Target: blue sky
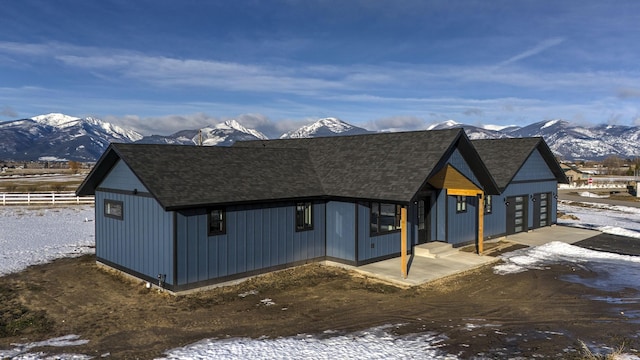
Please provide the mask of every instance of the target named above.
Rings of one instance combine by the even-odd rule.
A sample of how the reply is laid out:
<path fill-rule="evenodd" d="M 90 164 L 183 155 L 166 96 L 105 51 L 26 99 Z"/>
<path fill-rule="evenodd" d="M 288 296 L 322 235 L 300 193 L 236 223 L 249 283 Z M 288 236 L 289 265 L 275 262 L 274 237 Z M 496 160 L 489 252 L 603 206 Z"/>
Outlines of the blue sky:
<path fill-rule="evenodd" d="M 640 125 L 640 1 L 544 1 L 500 1 L 324 0 L 170 1 L 0 0 L 0 122 L 54 112 L 77 116 L 93 116 L 149 134 L 167 134 L 184 128 L 195 128 L 233 118 L 273 136 L 319 118 L 332 116 L 371 130 L 412 130 L 450 119 L 469 124 L 521 125 L 559 117 L 580 124 Z"/>

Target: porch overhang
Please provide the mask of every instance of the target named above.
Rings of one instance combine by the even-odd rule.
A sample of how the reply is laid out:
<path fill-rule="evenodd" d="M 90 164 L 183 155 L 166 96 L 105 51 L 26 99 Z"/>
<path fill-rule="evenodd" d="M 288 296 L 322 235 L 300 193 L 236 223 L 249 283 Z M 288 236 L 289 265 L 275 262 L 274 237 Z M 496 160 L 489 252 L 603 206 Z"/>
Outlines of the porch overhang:
<path fill-rule="evenodd" d="M 429 184 L 438 189 L 446 189 L 447 195 L 456 196 L 474 196 L 478 198 L 477 219 L 478 217 L 477 242 L 477 250 L 478 254 L 482 254 L 483 250 L 483 235 L 484 213 L 484 191 L 456 169 L 452 165 L 448 164 L 427 181 Z"/>

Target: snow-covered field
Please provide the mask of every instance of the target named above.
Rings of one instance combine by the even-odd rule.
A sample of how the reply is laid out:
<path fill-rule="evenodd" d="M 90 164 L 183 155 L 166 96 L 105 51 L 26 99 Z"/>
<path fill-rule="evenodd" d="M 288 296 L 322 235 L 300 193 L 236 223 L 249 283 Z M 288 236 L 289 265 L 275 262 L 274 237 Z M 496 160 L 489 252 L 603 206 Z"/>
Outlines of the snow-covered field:
<path fill-rule="evenodd" d="M 625 236 L 640 239 L 640 208 L 612 205 L 597 203 L 591 203 L 586 200 L 582 204 L 586 206 L 570 205 L 569 201 L 558 201 L 558 211 L 563 212 L 569 215 L 573 215 L 578 218 L 577 220 L 567 219 L 558 219 L 557 223 L 561 225 L 573 226 L 592 229 L 611 234 Z"/>
<path fill-rule="evenodd" d="M 457 359 L 456 355 L 443 353 L 439 348 L 446 339 L 437 334 L 425 333 L 399 337 L 390 334 L 389 330 L 398 325 L 390 325 L 350 334 L 327 332 L 319 336 L 303 335 L 288 338 L 264 339 L 235 338 L 227 339 L 206 339 L 187 346 L 166 351 L 164 359 L 237 359 L 241 358 L 264 359 L 306 358 L 327 359 L 347 358 L 358 359 L 415 358 L 418 353 L 422 359 Z M 72 256 L 93 252 L 94 238 L 93 207 L 81 207 L 32 209 L 24 207 L 0 207 L 0 275 L 23 270 L 30 265 L 46 262 L 56 258 Z M 614 254 L 590 250 L 557 242 L 552 242 L 542 246 L 520 250 L 503 255 L 504 264 L 496 265 L 494 271 L 501 275 L 532 269 L 544 269 L 551 264 L 569 264 L 590 269 L 600 275 L 594 278 L 565 277 L 566 281 L 578 282 L 595 288 L 614 291 L 622 286 L 640 290 L 640 257 Z M 596 229 L 601 231 L 640 239 L 640 209 L 591 203 L 588 208 L 561 203 L 558 210 L 576 216 L 579 220 L 559 219 L 558 224 Z M 29 351 L 37 346 L 66 346 L 79 345 L 87 341 L 73 335 L 37 343 L 14 344 L 14 348 L 0 351 L 0 358 L 27 359 L 89 359 L 89 356 L 78 354 L 58 355 L 51 357 L 44 353 L 33 353 Z M 640 299 L 611 298 L 594 298 L 594 300 L 615 303 L 633 301 L 640 303 Z M 624 354 L 620 359 L 640 359 L 636 355 Z M 627 314 L 628 318 L 640 319 L 640 311 L 636 314 Z"/>
<path fill-rule="evenodd" d="M 81 255 L 94 252 L 95 241 L 94 236 L 94 208 L 90 206 L 62 207 L 46 208 L 28 207 L 0 206 L 0 275 L 23 270 L 30 265 L 44 263 L 57 258 Z"/>

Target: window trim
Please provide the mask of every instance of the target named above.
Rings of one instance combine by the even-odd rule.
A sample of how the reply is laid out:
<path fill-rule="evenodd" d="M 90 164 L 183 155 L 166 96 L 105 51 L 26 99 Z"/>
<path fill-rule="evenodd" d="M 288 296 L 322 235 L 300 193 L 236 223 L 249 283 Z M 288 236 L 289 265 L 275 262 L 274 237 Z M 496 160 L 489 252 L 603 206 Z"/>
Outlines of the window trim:
<path fill-rule="evenodd" d="M 226 234 L 226 228 L 227 230 L 226 221 L 226 208 L 216 207 L 218 208 L 212 208 L 208 209 L 207 214 L 207 226 L 208 236 L 213 236 L 222 235 Z M 221 219 L 217 220 L 213 220 L 212 213 L 215 211 L 220 211 Z M 221 229 L 217 230 L 212 230 L 212 224 L 214 221 L 220 224 Z"/>
<path fill-rule="evenodd" d="M 467 211 L 467 196 L 463 195 L 456 195 L 456 213 L 466 213 Z"/>
<path fill-rule="evenodd" d="M 116 219 L 119 220 L 123 220 L 124 218 L 124 205 L 123 201 L 108 199 L 104 199 L 104 216 L 110 218 Z M 120 209 L 120 214 L 115 214 L 110 210 L 112 206 L 119 207 Z"/>
<path fill-rule="evenodd" d="M 314 230 L 313 212 L 313 203 L 309 201 L 305 202 L 295 202 L 295 228 L 296 232 Z"/>
<path fill-rule="evenodd" d="M 370 237 L 373 237 L 392 233 L 401 232 L 401 218 L 400 220 L 402 206 L 398 204 L 377 202 L 370 202 L 369 205 L 370 210 L 369 233 Z M 394 214 L 394 229 L 388 230 L 381 230 L 380 218 L 382 218 L 381 211 L 382 205 L 392 205 L 395 207 Z M 377 231 L 373 231 L 373 217 L 374 213 L 373 211 L 374 207 L 377 207 L 376 226 Z"/>

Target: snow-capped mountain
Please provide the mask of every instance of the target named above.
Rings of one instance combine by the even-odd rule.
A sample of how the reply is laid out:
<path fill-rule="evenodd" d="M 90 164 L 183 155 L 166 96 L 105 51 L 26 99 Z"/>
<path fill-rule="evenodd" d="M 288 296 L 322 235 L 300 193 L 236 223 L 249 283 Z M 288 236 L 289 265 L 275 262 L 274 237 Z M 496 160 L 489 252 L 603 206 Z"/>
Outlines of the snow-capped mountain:
<path fill-rule="evenodd" d="M 427 130 L 438 130 L 454 128 L 464 128 L 465 132 L 469 138 L 473 140 L 482 139 L 489 139 L 509 137 L 508 135 L 498 130 L 494 130 L 486 127 L 479 127 L 471 125 L 459 123 L 453 120 L 449 120 L 439 123 L 433 124 L 427 127 Z"/>
<path fill-rule="evenodd" d="M 27 160 L 50 159 L 85 161 L 93 161 L 97 159 L 111 142 L 132 142 L 141 139 L 142 135 L 134 131 L 122 128 L 91 117 L 79 118 L 56 113 L 52 113 L 31 118 L 4 122 L 0 122 L 0 159 Z"/>
<path fill-rule="evenodd" d="M 285 133 L 280 137 L 281 139 L 292 138 L 306 138 L 315 137 L 338 136 L 355 135 L 369 133 L 372 131 L 351 125 L 337 118 L 330 117 L 326 118 L 320 119 L 313 123 L 302 127 L 296 130 Z"/>
<path fill-rule="evenodd" d="M 612 125 L 600 125 L 593 127 L 585 127 L 571 124 L 567 121 L 559 119 L 553 119 L 534 123 L 524 127 L 514 126 L 509 126 L 501 128 L 490 126 L 477 127 L 472 125 L 463 124 L 450 120 L 429 126 L 428 130 L 455 128 L 464 128 L 466 134 L 472 139 L 500 138 L 509 137 L 543 137 L 553 152 L 561 158 L 570 160 L 581 159 L 587 159 L 592 160 L 605 158 L 612 155 L 628 158 L 640 157 L 640 127 Z"/>
<path fill-rule="evenodd" d="M 268 138 L 262 133 L 256 130 L 246 128 L 235 120 L 229 120 L 214 126 L 193 130 L 183 130 L 168 136 L 153 135 L 145 137 L 137 142 L 139 143 L 170 144 L 195 145 L 201 144 L 204 146 L 231 146 L 235 141 L 256 140 L 267 140 Z"/>
<path fill-rule="evenodd" d="M 539 136 L 543 137 L 553 152 L 567 159 L 601 159 L 611 155 L 615 155 L 625 158 L 631 158 L 640 156 L 640 127 L 612 125 L 598 125 L 594 127 L 585 127 L 572 124 L 564 120 L 556 119 L 534 123 L 509 133 L 512 137 Z"/>
<path fill-rule="evenodd" d="M 81 118 L 54 113 L 26 119 L 0 122 L 0 160 L 30 161 L 35 160 L 61 160 L 94 161 L 98 159 L 111 142 L 196 145 L 201 143 L 206 146 L 231 146 L 235 141 L 252 140 L 266 140 L 267 136 L 256 130 L 247 128 L 233 120 L 200 129 L 180 131 L 168 136 L 156 135 L 142 137 L 139 133 L 91 117 Z M 542 136 L 553 152 L 562 158 L 570 160 L 581 159 L 602 159 L 613 154 L 625 158 L 634 158 L 640 156 L 640 126 L 601 125 L 586 127 L 572 124 L 564 120 L 556 119 L 542 121 L 522 127 L 514 126 L 502 127 L 489 125 L 479 126 L 464 124 L 451 120 L 431 125 L 426 130 L 463 128 L 470 139 Z M 363 134 L 372 132 L 352 125 L 336 118 L 324 118 L 294 131 L 283 134 L 280 138 L 296 138 Z"/>

